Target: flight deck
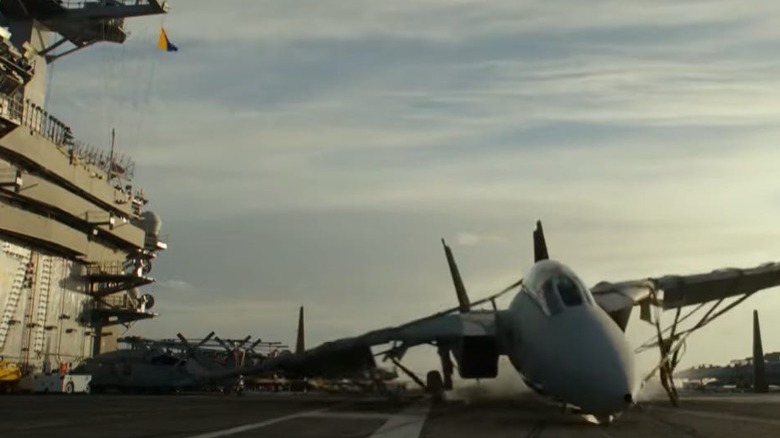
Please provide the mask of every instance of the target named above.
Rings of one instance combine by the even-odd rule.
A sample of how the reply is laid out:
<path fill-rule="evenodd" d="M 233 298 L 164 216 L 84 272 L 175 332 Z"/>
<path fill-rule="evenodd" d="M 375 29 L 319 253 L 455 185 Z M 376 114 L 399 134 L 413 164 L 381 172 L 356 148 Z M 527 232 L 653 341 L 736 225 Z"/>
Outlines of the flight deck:
<path fill-rule="evenodd" d="M 510 399 L 461 400 L 434 405 L 424 398 L 410 398 L 395 401 L 379 398 L 309 394 L 271 393 L 249 393 L 241 397 L 210 394 L 155 396 L 84 395 L 80 396 L 16 396 L 0 398 L 0 428 L 6 436 L 19 437 L 77 436 L 84 437 L 176 437 L 205 438 L 228 437 L 294 437 L 329 438 L 376 437 L 391 438 L 544 437 L 641 438 L 688 437 L 724 438 L 739 437 L 774 437 L 780 429 L 780 396 L 768 395 L 707 396 L 684 399 L 682 409 L 671 409 L 666 402 L 650 402 L 629 411 L 610 426 L 599 426 L 547 404 L 530 394 Z"/>

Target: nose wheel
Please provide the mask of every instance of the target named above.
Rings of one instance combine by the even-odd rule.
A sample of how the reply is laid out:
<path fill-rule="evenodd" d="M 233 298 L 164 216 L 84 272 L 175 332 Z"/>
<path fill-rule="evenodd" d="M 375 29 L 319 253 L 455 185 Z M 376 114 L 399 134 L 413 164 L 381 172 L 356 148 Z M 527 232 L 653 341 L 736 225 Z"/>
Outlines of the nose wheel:
<path fill-rule="evenodd" d="M 614 415 L 600 415 L 598 416 L 594 416 L 595 419 L 598 425 L 606 427 L 612 424 L 616 418 L 616 416 Z"/>

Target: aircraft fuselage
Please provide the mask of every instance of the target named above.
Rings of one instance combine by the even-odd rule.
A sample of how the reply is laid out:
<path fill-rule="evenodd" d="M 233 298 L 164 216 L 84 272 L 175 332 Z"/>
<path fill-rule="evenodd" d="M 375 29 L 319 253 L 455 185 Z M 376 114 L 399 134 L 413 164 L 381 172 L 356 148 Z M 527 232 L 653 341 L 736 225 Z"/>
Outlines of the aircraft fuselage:
<path fill-rule="evenodd" d="M 556 261 L 542 259 L 533 266 L 509 307 L 507 332 L 508 354 L 510 361 L 526 382 L 533 389 L 558 401 L 577 406 L 585 413 L 597 415 L 609 415 L 621 412 L 631 404 L 635 387 L 635 373 L 633 352 L 623 332 L 607 313 L 596 304 L 589 290 L 571 269 Z"/>

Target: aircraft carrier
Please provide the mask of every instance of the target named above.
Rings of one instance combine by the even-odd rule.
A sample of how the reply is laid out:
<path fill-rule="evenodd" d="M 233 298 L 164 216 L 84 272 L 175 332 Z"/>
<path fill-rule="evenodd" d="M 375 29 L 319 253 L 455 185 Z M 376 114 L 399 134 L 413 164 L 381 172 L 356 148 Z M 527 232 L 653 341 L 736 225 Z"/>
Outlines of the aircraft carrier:
<path fill-rule="evenodd" d="M 155 0 L 105 0 L 83 1 L 41 0 L 0 0 L 0 175 L 0 355 L 4 365 L 15 364 L 23 375 L 75 366 L 81 359 L 115 349 L 118 337 L 130 323 L 155 316 L 150 309 L 154 303 L 153 296 L 138 289 L 155 281 L 149 275 L 152 259 L 167 246 L 160 237 L 160 218 L 144 208 L 149 200 L 133 178 L 134 162 L 114 151 L 114 144 L 96 148 L 80 141 L 64 115 L 50 114 L 46 109 L 47 68 L 60 58 L 101 43 L 123 44 L 128 37 L 125 18 L 167 13 L 166 5 Z"/>

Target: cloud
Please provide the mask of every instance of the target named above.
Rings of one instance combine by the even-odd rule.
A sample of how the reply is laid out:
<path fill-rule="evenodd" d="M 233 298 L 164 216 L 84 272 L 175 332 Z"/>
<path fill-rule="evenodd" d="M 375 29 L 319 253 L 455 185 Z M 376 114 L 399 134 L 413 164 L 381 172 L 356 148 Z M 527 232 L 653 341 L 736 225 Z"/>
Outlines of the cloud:
<path fill-rule="evenodd" d="M 417 1 L 405 0 L 388 3 L 377 0 L 363 1 L 328 1 L 308 2 L 305 6 L 266 1 L 233 1 L 231 7 L 217 11 L 206 1 L 188 1 L 185 6 L 173 3 L 174 11 L 167 20 L 171 29 L 179 29 L 189 37 L 221 41 L 250 40 L 265 44 L 312 39 L 350 40 L 371 38 L 428 40 L 438 42 L 457 42 L 472 38 L 483 38 L 498 35 L 565 35 L 571 32 L 641 31 L 648 28 L 670 30 L 677 28 L 689 29 L 704 26 L 725 28 L 746 27 L 750 24 L 769 22 L 768 14 L 773 7 L 734 9 L 730 2 L 656 2 L 653 6 L 609 1 L 590 2 L 586 5 L 575 1 L 558 1 L 551 5 L 530 1 L 498 1 L 487 4 L 470 0 L 452 1 L 430 0 Z M 214 26 L 216 14 L 223 18 L 216 23 L 231 23 L 231 26 Z"/>
<path fill-rule="evenodd" d="M 140 334 L 169 337 L 178 331 L 248 333 L 292 342 L 297 306 L 306 304 L 312 344 L 399 322 L 452 306 L 455 300 L 438 238 L 451 238 L 467 288 L 473 299 L 501 289 L 518 278 L 531 263 L 530 231 L 536 219 L 543 219 L 551 254 L 572 265 L 589 283 L 756 264 L 774 258 L 780 241 L 775 219 L 780 213 L 776 174 L 780 90 L 775 5 L 734 9 L 732 2 L 657 2 L 652 5 L 620 2 L 441 1 L 320 1 L 305 5 L 234 0 L 228 5 L 199 1 L 177 2 L 164 24 L 180 51 L 174 54 L 155 51 L 159 20 L 129 19 L 133 36 L 124 47 L 104 45 L 57 60 L 51 71 L 50 111 L 73 126 L 78 137 L 107 146 L 111 127 L 117 128 L 119 148 L 137 161 L 135 184 L 144 187 L 172 245 L 154 264 L 159 283 L 149 286 L 162 317 L 136 326 Z M 690 344 L 688 361 L 716 361 L 742 355 L 742 339 L 732 334 L 732 352 L 715 343 L 750 323 L 747 307 L 710 327 Z M 769 292 L 749 302 L 771 313 L 779 301 Z M 636 343 L 650 331 L 636 323 L 628 332 Z M 768 317 L 765 330 L 778 329 Z"/>
<path fill-rule="evenodd" d="M 478 234 L 461 232 L 456 235 L 456 240 L 458 244 L 465 246 L 474 246 L 494 242 L 492 243 L 506 241 L 500 236 Z"/>
<path fill-rule="evenodd" d="M 162 282 L 157 282 L 157 288 L 173 291 L 191 291 L 195 288 L 191 284 L 183 280 L 170 279 Z"/>

